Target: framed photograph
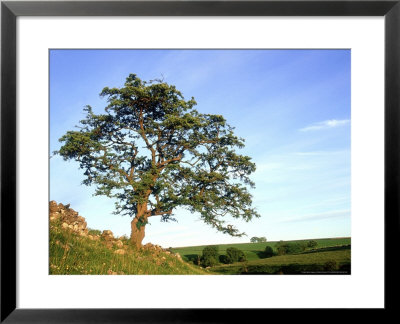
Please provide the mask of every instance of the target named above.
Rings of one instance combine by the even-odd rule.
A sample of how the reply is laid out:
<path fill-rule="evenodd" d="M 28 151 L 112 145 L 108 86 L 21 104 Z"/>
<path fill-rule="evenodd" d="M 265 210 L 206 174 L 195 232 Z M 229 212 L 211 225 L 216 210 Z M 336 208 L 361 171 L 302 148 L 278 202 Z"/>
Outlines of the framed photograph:
<path fill-rule="evenodd" d="M 394 300 L 390 297 L 398 283 L 391 255 L 397 255 L 395 240 L 399 234 L 398 175 L 399 153 L 399 110 L 400 5 L 398 1 L 262 1 L 45 1 L 3 1 L 1 7 L 1 154 L 2 158 L 1 237 L 1 320 L 7 322 L 177 322 L 234 322 L 239 313 L 255 316 L 271 309 L 393 309 Z"/>

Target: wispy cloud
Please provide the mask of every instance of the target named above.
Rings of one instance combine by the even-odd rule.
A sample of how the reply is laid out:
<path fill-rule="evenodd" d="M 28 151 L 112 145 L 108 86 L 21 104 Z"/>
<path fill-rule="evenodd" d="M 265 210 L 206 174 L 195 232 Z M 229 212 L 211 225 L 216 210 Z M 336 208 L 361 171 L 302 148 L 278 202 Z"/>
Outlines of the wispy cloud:
<path fill-rule="evenodd" d="M 345 125 L 351 122 L 347 119 L 345 120 L 341 120 L 331 119 L 333 120 L 328 120 L 320 122 L 314 123 L 310 125 L 300 129 L 300 131 L 304 132 L 311 131 L 321 130 L 325 129 L 329 129 Z"/>

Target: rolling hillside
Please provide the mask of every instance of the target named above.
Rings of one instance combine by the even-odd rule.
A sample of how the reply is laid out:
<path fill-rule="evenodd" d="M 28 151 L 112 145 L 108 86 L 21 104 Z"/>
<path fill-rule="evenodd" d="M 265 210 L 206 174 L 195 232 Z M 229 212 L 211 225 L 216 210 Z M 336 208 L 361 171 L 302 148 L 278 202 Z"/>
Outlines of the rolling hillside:
<path fill-rule="evenodd" d="M 49 258 L 49 274 L 61 275 L 133 275 L 152 274 L 156 275 L 167 274 L 192 274 L 199 275 L 208 273 L 208 271 L 188 263 L 181 259 L 180 255 L 164 249 L 156 245 L 147 244 L 140 250 L 135 249 L 126 237 L 114 238 L 111 231 L 101 231 L 88 229 L 84 218 L 68 206 L 51 202 L 50 207 Z"/>
<path fill-rule="evenodd" d="M 309 248 L 304 251 L 299 253 L 282 255 L 275 255 L 271 257 L 265 257 L 264 251 L 266 246 L 270 246 L 276 254 L 277 254 L 276 246 L 278 242 L 230 244 L 217 245 L 219 256 L 225 255 L 227 249 L 233 247 L 243 251 L 246 257 L 246 262 L 238 262 L 231 264 L 219 264 L 210 268 L 210 272 L 221 274 L 285 274 L 316 273 L 320 274 L 324 273 L 335 274 L 350 274 L 351 264 L 351 238 L 326 238 L 322 239 L 314 239 L 317 243 L 317 247 L 313 248 Z M 170 249 L 174 252 L 181 254 L 184 260 L 196 264 L 199 256 L 201 256 L 205 246 L 194 246 L 190 247 L 182 247 Z M 310 240 L 298 240 L 296 241 L 284 241 L 288 243 L 303 243 Z"/>

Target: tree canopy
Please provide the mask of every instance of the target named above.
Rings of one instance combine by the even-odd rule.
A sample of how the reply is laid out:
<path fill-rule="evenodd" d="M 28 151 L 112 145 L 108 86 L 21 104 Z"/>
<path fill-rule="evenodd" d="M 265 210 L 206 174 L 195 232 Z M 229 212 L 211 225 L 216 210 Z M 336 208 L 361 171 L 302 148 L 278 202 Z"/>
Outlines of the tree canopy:
<path fill-rule="evenodd" d="M 254 243 L 258 243 L 267 242 L 267 241 L 266 237 L 252 237 L 250 240 L 250 242 Z"/>
<path fill-rule="evenodd" d="M 255 171 L 255 165 L 248 156 L 239 155 L 235 150 L 244 147 L 244 140 L 234 135 L 234 130 L 221 115 L 199 113 L 194 107 L 196 103 L 193 97 L 186 101 L 179 90 L 161 80 L 143 81 L 134 74 L 130 74 L 122 88 L 104 88 L 100 95 L 106 98 L 108 103 L 103 114 L 95 114 L 90 106 L 85 107 L 86 116 L 76 130 L 69 131 L 60 138 L 61 148 L 56 152 L 66 160 L 77 160 L 85 176 L 83 184 L 96 186 L 95 195 L 102 195 L 116 199 L 115 214 L 126 214 L 133 217 L 131 238 L 139 247 L 144 236 L 144 229 L 149 217 L 160 216 L 163 221 L 174 220 L 173 213 L 174 209 L 179 206 L 187 208 L 190 212 L 198 212 L 202 220 L 219 231 L 235 236 L 244 235 L 237 229 L 224 221 L 223 217 L 227 215 L 247 221 L 259 216 L 252 206 L 252 197 L 246 188 L 255 186 L 248 176 Z"/>

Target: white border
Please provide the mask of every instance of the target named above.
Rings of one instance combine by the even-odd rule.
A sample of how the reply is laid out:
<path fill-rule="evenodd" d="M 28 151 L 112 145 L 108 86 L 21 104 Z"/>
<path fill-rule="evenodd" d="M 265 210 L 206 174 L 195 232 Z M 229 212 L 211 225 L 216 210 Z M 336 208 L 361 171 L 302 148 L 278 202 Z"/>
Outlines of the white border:
<path fill-rule="evenodd" d="M 342 308 L 383 307 L 384 296 L 383 239 L 384 228 L 383 197 L 383 163 L 384 125 L 383 113 L 384 93 L 384 22 L 383 18 L 284 18 L 259 17 L 189 18 L 148 18 L 64 18 L 18 17 L 18 39 L 18 215 L 17 219 L 18 241 L 18 296 L 17 307 L 26 308 L 188 308 L 222 307 L 227 308 L 273 308 L 338 307 Z M 48 276 L 48 235 L 47 231 L 48 191 L 48 48 L 351 48 L 352 54 L 352 274 L 348 276 Z M 174 37 L 158 37 L 161 29 L 165 35 L 177 35 Z"/>

